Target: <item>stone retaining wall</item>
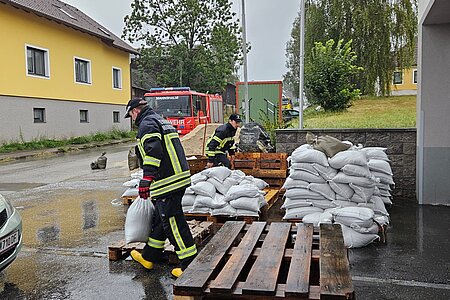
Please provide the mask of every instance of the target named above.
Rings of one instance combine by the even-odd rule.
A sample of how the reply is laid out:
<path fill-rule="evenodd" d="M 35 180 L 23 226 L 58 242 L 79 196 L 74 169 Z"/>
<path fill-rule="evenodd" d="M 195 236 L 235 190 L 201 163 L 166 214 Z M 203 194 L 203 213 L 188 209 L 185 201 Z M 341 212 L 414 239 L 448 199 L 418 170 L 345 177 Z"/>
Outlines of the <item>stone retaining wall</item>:
<path fill-rule="evenodd" d="M 317 135 L 327 135 L 332 136 L 341 140 L 348 140 L 355 144 L 361 144 L 366 147 L 375 146 L 386 147 L 388 156 L 390 159 L 396 185 L 392 193 L 394 197 L 398 197 L 412 199 L 416 199 L 416 128 L 403 128 L 401 129 L 311 129 L 306 130 L 294 129 L 280 129 L 276 131 L 276 151 L 291 154 L 294 149 L 301 145 L 306 143 L 306 132 L 309 131 Z"/>

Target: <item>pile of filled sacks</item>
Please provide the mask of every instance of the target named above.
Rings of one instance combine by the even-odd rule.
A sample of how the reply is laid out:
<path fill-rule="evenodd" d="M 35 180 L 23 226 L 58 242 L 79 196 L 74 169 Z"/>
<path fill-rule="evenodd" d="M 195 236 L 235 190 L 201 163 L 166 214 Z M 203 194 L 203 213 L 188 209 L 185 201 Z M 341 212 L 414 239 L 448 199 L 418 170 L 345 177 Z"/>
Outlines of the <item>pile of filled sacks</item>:
<path fill-rule="evenodd" d="M 366 245 L 376 239 L 379 226 L 389 224 L 389 215 L 384 204 L 391 204 L 391 188 L 394 184 L 392 173 L 388 157 L 385 152 L 387 148 L 354 146 L 347 142 L 341 142 L 347 144 L 346 150 L 342 150 L 327 156 L 326 151 L 321 151 L 310 144 L 304 144 L 297 148 L 288 159 L 290 163 L 290 173 L 283 186 L 286 190 L 283 207 L 286 211 L 283 219 L 298 219 L 304 222 L 317 224 L 334 222 L 342 224 L 346 247 L 360 247 Z M 362 234 L 362 237 L 354 237 Z"/>
<path fill-rule="evenodd" d="M 205 213 L 213 215 L 240 216 L 259 216 L 260 209 L 266 204 L 263 189 L 269 185 L 266 182 L 258 178 L 247 176 L 241 170 L 231 170 L 225 167 L 213 167 L 191 176 L 191 186 L 187 188 L 182 200 L 183 211 L 189 213 Z"/>

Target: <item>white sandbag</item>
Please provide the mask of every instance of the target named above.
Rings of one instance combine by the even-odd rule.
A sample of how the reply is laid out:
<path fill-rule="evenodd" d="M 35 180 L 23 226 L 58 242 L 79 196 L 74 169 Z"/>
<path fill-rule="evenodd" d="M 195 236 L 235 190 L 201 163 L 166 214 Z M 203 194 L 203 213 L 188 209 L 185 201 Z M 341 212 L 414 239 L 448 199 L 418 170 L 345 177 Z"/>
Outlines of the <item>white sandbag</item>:
<path fill-rule="evenodd" d="M 388 162 L 390 161 L 386 153 L 385 152 L 387 148 L 375 147 L 369 147 L 365 148 L 362 148 L 361 150 L 366 152 L 368 160 L 369 159 L 376 159 L 383 160 Z"/>
<path fill-rule="evenodd" d="M 377 188 L 379 192 L 378 193 L 379 196 L 390 197 L 392 196 L 389 190 L 381 189 Z"/>
<path fill-rule="evenodd" d="M 389 184 L 378 182 L 380 183 L 376 183 L 376 185 L 380 190 L 383 189 L 385 190 L 392 191 L 392 190 Z"/>
<path fill-rule="evenodd" d="M 256 186 L 261 190 L 262 190 L 270 185 L 262 179 L 258 178 L 253 178 L 253 181 Z"/>
<path fill-rule="evenodd" d="M 244 216 L 259 217 L 259 213 L 251 210 L 239 209 L 236 210 L 236 215 L 239 216 Z"/>
<path fill-rule="evenodd" d="M 201 181 L 203 182 L 199 182 L 191 187 L 192 190 L 198 195 L 208 196 L 212 198 L 214 197 L 216 193 L 216 189 L 214 185 L 209 182 L 205 181 Z"/>
<path fill-rule="evenodd" d="M 365 234 L 378 234 L 379 230 L 378 224 L 374 222 L 373 223 L 370 227 L 362 227 L 356 224 L 352 224 L 350 227 L 357 232 Z"/>
<path fill-rule="evenodd" d="M 214 167 L 203 170 L 201 173 L 211 178 L 214 178 L 221 182 L 222 182 L 228 177 L 231 175 L 231 170 L 225 167 L 221 166 L 217 167 Z"/>
<path fill-rule="evenodd" d="M 356 232 L 356 231 L 349 227 L 341 224 L 345 246 L 348 248 L 357 248 L 366 246 L 371 243 L 380 238 L 377 234 L 364 234 Z"/>
<path fill-rule="evenodd" d="M 332 181 L 334 180 L 329 180 L 328 183 L 330 187 L 336 194 L 336 199 L 339 200 L 345 200 L 349 201 L 353 195 L 354 194 L 354 190 L 350 187 L 348 183 L 339 183 Z M 341 198 L 337 197 L 340 196 Z"/>
<path fill-rule="evenodd" d="M 370 159 L 368 163 L 368 166 L 371 171 L 375 171 L 387 174 L 392 176 L 393 175 L 391 167 L 389 163 L 389 162 L 383 160 L 375 159 Z"/>
<path fill-rule="evenodd" d="M 389 217 L 384 215 L 379 214 L 375 214 L 374 221 L 381 226 L 388 225 L 389 223 Z"/>
<path fill-rule="evenodd" d="M 286 189 L 285 195 L 287 198 L 294 199 L 308 199 L 325 200 L 326 198 L 318 193 L 312 191 L 307 189 L 301 188 L 295 188 L 287 190 Z"/>
<path fill-rule="evenodd" d="M 222 196 L 217 196 L 220 194 L 216 194 L 214 198 L 208 197 L 210 196 L 198 195 L 196 196 L 194 204 L 194 210 L 198 208 L 199 207 L 207 207 L 215 209 L 216 208 L 221 208 L 227 205 L 227 204 L 223 199 L 225 198 Z"/>
<path fill-rule="evenodd" d="M 316 207 L 309 206 L 311 207 L 302 207 L 290 209 L 287 209 L 285 214 L 283 218 L 283 220 L 294 219 L 301 219 L 306 215 L 313 213 L 320 212 L 322 213 L 323 211 L 324 210 Z"/>
<path fill-rule="evenodd" d="M 322 214 L 321 212 L 317 212 L 315 213 L 309 214 L 304 216 L 302 219 L 302 223 L 307 224 L 311 224 L 315 227 L 318 227 L 320 219 L 320 217 Z"/>
<path fill-rule="evenodd" d="M 135 188 L 139 186 L 140 180 L 141 179 L 135 178 L 132 179 L 123 183 L 123 186 L 128 187 L 130 187 Z"/>
<path fill-rule="evenodd" d="M 334 218 L 335 222 L 346 225 L 347 226 L 356 226 L 363 227 L 367 228 L 373 225 L 374 221 L 373 219 L 366 220 L 362 220 L 358 218 L 352 217 L 346 217 L 338 216 L 334 215 Z M 364 208 L 362 207 L 351 207 L 352 208 Z M 351 208 L 349 207 L 347 207 L 347 208 Z"/>
<path fill-rule="evenodd" d="M 191 186 L 187 187 L 185 190 L 185 194 L 184 192 L 185 195 L 190 194 L 194 195 L 195 193 L 191 188 Z"/>
<path fill-rule="evenodd" d="M 280 207 L 283 209 L 290 209 L 294 208 L 303 207 L 312 206 L 312 204 L 310 200 L 306 199 L 291 199 L 287 197 L 286 197 L 282 206 Z"/>
<path fill-rule="evenodd" d="M 252 197 L 254 198 L 246 197 L 241 197 L 230 201 L 229 204 L 236 209 L 240 209 L 252 211 L 259 212 L 260 204 L 259 197 Z"/>
<path fill-rule="evenodd" d="M 319 221 L 318 225 L 323 224 L 332 224 L 334 220 L 333 217 L 333 216 L 330 210 L 325 210 L 324 212 L 320 214 Z"/>
<path fill-rule="evenodd" d="M 141 169 L 136 172 L 131 173 L 130 175 L 132 179 L 142 179 L 143 177 L 143 170 Z"/>
<path fill-rule="evenodd" d="M 262 194 L 261 193 L 259 189 L 254 185 L 235 185 L 230 188 L 225 196 L 224 200 L 227 202 L 242 197 L 248 197 L 250 198 L 257 197 Z"/>
<path fill-rule="evenodd" d="M 308 172 L 316 176 L 319 176 L 319 174 L 315 168 L 314 169 L 313 164 L 309 163 L 292 163 L 292 164 L 290 167 L 291 170 L 299 170 L 303 171 Z"/>
<path fill-rule="evenodd" d="M 330 180 L 336 176 L 338 172 L 339 171 L 329 166 L 324 166 L 317 164 L 313 164 L 313 168 L 317 171 L 319 175 L 327 181 Z"/>
<path fill-rule="evenodd" d="M 380 172 L 372 170 L 371 172 L 374 177 L 378 179 L 381 183 L 387 184 L 391 184 L 393 185 L 395 184 L 393 180 L 393 176 Z"/>
<path fill-rule="evenodd" d="M 364 166 L 367 165 L 367 157 L 365 152 L 358 150 L 345 150 L 347 151 L 343 151 L 339 152 L 331 158 L 329 160 L 329 165 L 334 168 L 336 169 L 340 169 L 344 167 L 344 166 L 348 164 L 352 164 Z"/>
<path fill-rule="evenodd" d="M 367 199 L 363 198 L 359 195 L 355 193 L 350 200 L 352 202 L 357 203 L 355 204 L 367 203 Z"/>
<path fill-rule="evenodd" d="M 307 188 L 307 187 L 309 184 L 309 182 L 303 180 L 299 180 L 288 177 L 282 187 L 283 188 L 287 190 L 293 188 Z"/>
<path fill-rule="evenodd" d="M 191 210 L 190 209 L 190 213 L 205 214 L 210 214 L 211 208 L 207 207 L 199 207 L 193 206 Z"/>
<path fill-rule="evenodd" d="M 139 194 L 138 188 L 128 188 L 127 190 L 123 192 L 122 197 L 137 197 Z"/>
<path fill-rule="evenodd" d="M 373 210 L 375 214 L 379 214 L 387 216 L 389 216 L 389 214 L 386 209 L 385 206 L 384 202 L 382 200 L 379 196 L 372 196 L 371 200 L 371 203 L 365 203 L 367 204 L 362 203 L 358 204 L 358 206 L 367 207 Z"/>
<path fill-rule="evenodd" d="M 360 197 L 363 201 L 367 203 L 371 198 L 374 192 L 375 188 L 375 184 L 372 185 L 374 186 L 368 187 L 361 186 L 351 183 L 348 185 L 354 190 L 356 195 Z M 355 195 L 351 198 L 353 199 L 355 196 Z"/>
<path fill-rule="evenodd" d="M 340 200 L 335 200 L 331 202 L 335 205 L 335 206 L 339 208 L 348 207 L 354 207 L 358 206 L 358 204 L 354 202 L 350 201 Z"/>
<path fill-rule="evenodd" d="M 238 181 L 239 181 L 243 178 L 247 176 L 246 175 L 243 171 L 239 170 L 231 170 L 231 173 L 229 177 Z"/>
<path fill-rule="evenodd" d="M 349 217 L 356 218 L 362 220 L 369 220 L 373 219 L 374 215 L 374 213 L 371 209 L 362 207 L 350 207 L 346 208 L 336 209 L 332 212 L 335 217 L 337 216 L 344 217 Z"/>
<path fill-rule="evenodd" d="M 333 201 L 329 200 L 308 200 L 311 202 L 312 206 L 317 207 L 323 209 L 335 208 L 336 206 L 337 205 L 333 204 Z"/>
<path fill-rule="evenodd" d="M 193 207 L 194 206 L 182 206 L 183 213 L 190 213 Z"/>
<path fill-rule="evenodd" d="M 227 205 L 221 208 L 216 209 L 212 209 L 211 211 L 211 215 L 213 216 L 218 215 L 235 216 L 237 214 L 237 210 L 233 207 L 231 205 L 227 204 Z"/>
<path fill-rule="evenodd" d="M 392 205 L 392 202 L 390 198 L 389 197 L 381 196 L 379 197 L 382 199 L 383 203 L 388 205 Z"/>
<path fill-rule="evenodd" d="M 138 196 L 132 203 L 128 209 L 125 222 L 125 239 L 126 243 L 135 242 L 147 242 L 151 229 L 152 219 L 154 207 L 150 199 L 143 199 Z"/>
<path fill-rule="evenodd" d="M 331 200 L 335 200 L 336 194 L 331 188 L 328 183 L 310 183 L 308 186 L 308 190 L 310 190 L 317 193 L 321 195 L 327 199 L 333 201 Z"/>
<path fill-rule="evenodd" d="M 227 178 L 222 182 L 221 182 L 216 179 L 211 177 L 207 179 L 207 182 L 213 184 L 217 191 L 223 195 L 225 195 L 231 187 L 238 184 L 238 181 L 229 177 Z"/>
<path fill-rule="evenodd" d="M 309 163 L 317 163 L 321 165 L 327 166 L 329 165 L 328 160 L 325 154 L 319 150 L 304 148 L 300 149 L 298 148 L 292 153 L 291 158 L 291 162 L 294 163 L 298 162 Z"/>
<path fill-rule="evenodd" d="M 294 170 L 290 170 L 290 172 L 289 177 L 293 179 L 306 181 L 310 183 L 324 183 L 326 182 L 324 178 L 320 176 L 315 175 L 304 171 L 298 170 L 292 169 Z"/>
<path fill-rule="evenodd" d="M 191 181 L 192 185 L 194 185 L 199 182 L 204 181 L 206 181 L 208 178 L 209 177 L 204 174 L 200 172 L 201 173 L 197 173 L 191 176 Z"/>
<path fill-rule="evenodd" d="M 363 166 L 351 164 L 347 164 L 341 169 L 344 174 L 351 176 L 357 176 L 361 177 L 372 178 L 373 176 L 370 171 L 368 166 Z"/>
<path fill-rule="evenodd" d="M 181 202 L 182 206 L 193 206 L 196 198 L 196 195 L 194 194 L 184 194 L 184 195 Z"/>
<path fill-rule="evenodd" d="M 352 183 L 357 185 L 359 186 L 370 187 L 374 186 L 375 182 L 377 182 L 373 179 L 367 178 L 366 177 L 352 176 L 347 175 L 342 172 L 339 172 L 332 180 L 337 183 L 344 183 L 348 184 Z"/>
<path fill-rule="evenodd" d="M 240 180 L 238 184 L 241 185 L 254 185 L 253 176 L 246 176 Z"/>

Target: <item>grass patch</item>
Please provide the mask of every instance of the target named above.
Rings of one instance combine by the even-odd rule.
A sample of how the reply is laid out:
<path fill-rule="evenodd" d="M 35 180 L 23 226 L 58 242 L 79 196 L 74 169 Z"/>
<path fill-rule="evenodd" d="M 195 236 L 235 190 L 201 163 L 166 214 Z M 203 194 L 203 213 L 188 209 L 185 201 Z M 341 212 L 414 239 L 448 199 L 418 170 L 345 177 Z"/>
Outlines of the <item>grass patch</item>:
<path fill-rule="evenodd" d="M 1 144 L 0 149 L 0 153 L 5 153 L 28 150 L 38 150 L 52 148 L 63 148 L 72 145 L 88 144 L 90 143 L 107 141 L 131 138 L 135 138 L 137 132 L 115 129 L 108 132 L 101 132 L 85 136 L 73 137 L 73 138 L 58 140 L 42 138 L 38 139 L 28 142 L 15 142 L 5 143 Z"/>
<path fill-rule="evenodd" d="M 314 106 L 305 110 L 303 122 L 305 128 L 397 128 L 405 128 L 416 127 L 416 96 L 396 96 L 394 97 L 364 97 L 353 102 L 351 107 L 344 112 L 334 113 L 330 112 L 316 111 Z M 292 123 L 292 127 L 298 128 L 298 121 L 296 120 Z"/>

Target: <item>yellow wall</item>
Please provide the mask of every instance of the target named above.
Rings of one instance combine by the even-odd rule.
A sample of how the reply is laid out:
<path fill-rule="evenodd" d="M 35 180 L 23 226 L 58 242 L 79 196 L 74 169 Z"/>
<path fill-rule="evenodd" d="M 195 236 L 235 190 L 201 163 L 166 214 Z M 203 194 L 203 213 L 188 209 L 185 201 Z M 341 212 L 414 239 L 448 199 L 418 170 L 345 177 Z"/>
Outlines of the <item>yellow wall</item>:
<path fill-rule="evenodd" d="M 412 67 L 414 68 L 407 69 L 403 69 L 402 78 L 403 81 L 402 84 L 391 84 L 391 91 L 395 91 L 412 90 L 417 90 L 417 83 L 413 83 L 413 71 L 417 69 L 416 67 Z M 398 71 L 402 71 L 400 70 L 395 70 Z"/>
<path fill-rule="evenodd" d="M 1 44 L 0 67 L 0 95 L 20 96 L 53 99 L 71 100 L 113 104 L 126 104 L 130 97 L 130 84 L 129 53 L 106 45 L 100 39 L 73 29 L 66 26 L 18 9 L 13 8 L 7 5 L 0 4 L 0 38 Z M 32 77 L 27 76 L 25 44 L 47 49 L 49 50 L 50 73 L 50 79 Z M 91 60 L 91 85 L 86 85 L 75 83 L 74 76 L 74 56 Z M 112 88 L 112 66 L 122 69 L 122 90 L 116 90 Z"/>

